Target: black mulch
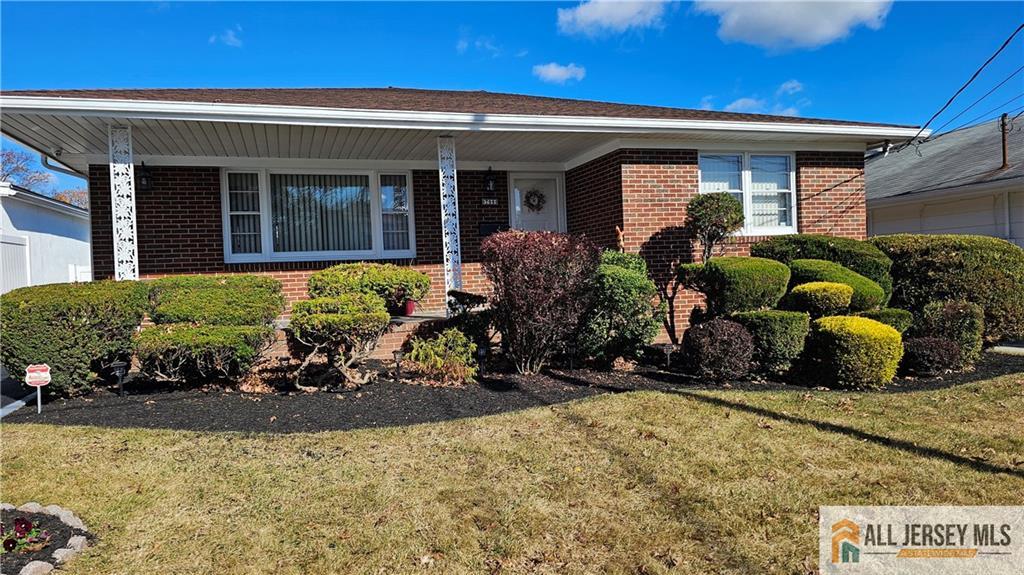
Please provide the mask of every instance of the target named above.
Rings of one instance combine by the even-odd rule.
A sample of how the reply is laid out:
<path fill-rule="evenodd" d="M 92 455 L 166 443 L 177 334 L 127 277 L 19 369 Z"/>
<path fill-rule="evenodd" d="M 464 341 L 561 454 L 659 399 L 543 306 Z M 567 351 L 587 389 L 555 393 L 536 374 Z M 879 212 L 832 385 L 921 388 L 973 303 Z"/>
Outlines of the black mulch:
<path fill-rule="evenodd" d="M 721 389 L 695 378 L 651 368 L 641 368 L 635 373 L 593 371 L 588 369 L 552 370 L 537 376 L 492 373 L 481 376 L 480 383 L 459 388 L 433 388 L 396 382 L 384 377 L 360 390 L 339 393 L 249 394 L 217 389 L 195 390 L 127 386 L 128 393 L 122 398 L 111 390 L 100 390 L 88 396 L 45 403 L 41 415 L 26 407 L 4 418 L 5 423 L 37 423 L 128 428 L 134 427 L 188 430 L 292 433 L 382 427 L 442 421 L 500 413 L 565 402 L 601 394 L 636 390 Z M 1024 357 L 987 354 L 974 371 L 937 378 L 899 379 L 885 391 L 902 392 L 950 387 L 1012 373 L 1024 373 Z M 744 382 L 731 385 L 732 389 L 769 390 L 806 388 L 770 382 Z"/>
<path fill-rule="evenodd" d="M 13 531 L 13 527 L 15 518 L 24 517 L 30 521 L 42 531 L 48 531 L 50 535 L 50 541 L 45 547 L 38 551 L 22 553 L 4 553 L 0 562 L 0 572 L 7 574 L 17 574 L 28 563 L 36 560 L 55 563 L 52 557 L 53 552 L 65 546 L 69 539 L 75 535 L 88 535 L 86 532 L 72 528 L 64 523 L 57 517 L 51 515 L 39 513 L 26 513 L 13 510 L 5 510 L 0 513 L 5 531 Z"/>

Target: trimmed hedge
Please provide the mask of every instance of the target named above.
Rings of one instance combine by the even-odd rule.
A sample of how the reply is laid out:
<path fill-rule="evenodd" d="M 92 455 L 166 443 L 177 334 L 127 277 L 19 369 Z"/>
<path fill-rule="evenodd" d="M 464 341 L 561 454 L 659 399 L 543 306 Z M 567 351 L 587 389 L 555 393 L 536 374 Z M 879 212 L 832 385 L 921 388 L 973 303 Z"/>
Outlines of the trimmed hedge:
<path fill-rule="evenodd" d="M 87 391 L 92 388 L 94 376 L 113 361 L 127 359 L 131 356 L 133 334 L 143 319 L 147 302 L 147 287 L 139 282 L 96 281 L 87 283 L 53 284 L 21 288 L 0 296 L 0 316 L 3 322 L 3 336 L 0 345 L 0 360 L 15 379 L 23 379 L 26 366 L 44 362 L 51 367 L 52 382 L 43 388 L 46 395 L 71 395 Z"/>
<path fill-rule="evenodd" d="M 653 303 L 657 295 L 657 289 L 653 281 L 645 274 L 632 269 L 609 264 L 601 264 L 597 272 L 594 303 L 580 330 L 577 353 L 584 357 L 591 358 L 608 366 L 619 357 L 636 358 L 642 356 L 644 348 L 652 342 L 658 333 L 664 312 L 663 306 Z"/>
<path fill-rule="evenodd" d="M 432 383 L 448 386 L 472 383 L 477 372 L 474 355 L 477 348 L 463 333 L 456 329 L 447 329 L 429 339 L 413 338 L 410 352 L 407 357 L 417 371 Z"/>
<path fill-rule="evenodd" d="M 830 261 L 817 259 L 796 259 L 789 264 L 792 274 L 790 285 L 796 285 L 814 282 L 832 282 L 845 284 L 854 289 L 849 308 L 854 311 L 864 311 L 877 309 L 885 298 L 885 294 L 881 286 L 872 280 L 839 264 Z"/>
<path fill-rule="evenodd" d="M 326 357 L 329 369 L 340 373 L 347 386 L 358 386 L 373 379 L 374 372 L 361 372 L 358 365 L 369 356 L 390 323 L 390 316 L 385 307 L 384 300 L 374 293 L 343 293 L 332 298 L 319 298 L 296 302 L 293 307 L 289 331 L 289 348 L 302 359 L 302 364 L 293 377 L 300 381 L 312 359 L 321 355 Z M 324 381 L 323 375 L 317 383 Z"/>
<path fill-rule="evenodd" d="M 854 290 L 847 284 L 832 282 L 810 282 L 803 284 L 797 285 L 786 298 L 785 305 L 788 309 L 809 313 L 812 318 L 816 318 L 843 313 L 848 309 Z"/>
<path fill-rule="evenodd" d="M 136 349 L 142 373 L 153 378 L 182 381 L 237 380 L 245 376 L 274 339 L 273 329 L 267 326 L 169 324 L 155 326 L 141 331 L 136 338 Z"/>
<path fill-rule="evenodd" d="M 256 325 L 267 325 L 280 315 L 284 306 L 280 282 L 271 279 L 271 282 L 231 282 L 235 285 L 212 284 L 208 287 L 169 287 L 162 285 L 153 291 L 150 315 L 153 322 L 157 324 L 191 323 L 196 324 L 233 326 Z"/>
<path fill-rule="evenodd" d="M 900 334 L 894 328 L 867 318 L 851 316 L 831 316 L 813 321 L 807 344 L 805 372 L 814 384 L 842 388 L 876 388 L 888 384 L 895 375 L 903 353 L 903 348 Z"/>
<path fill-rule="evenodd" d="M 888 300 L 893 288 L 892 278 L 890 272 L 893 262 L 888 256 L 871 243 L 854 239 L 812 234 L 795 234 L 779 236 L 756 243 L 751 248 L 751 255 L 772 259 L 788 264 L 796 259 L 817 259 L 835 262 L 876 282 L 884 291 L 883 305 Z"/>
<path fill-rule="evenodd" d="M 743 378 L 749 374 L 752 364 L 754 345 L 752 336 L 741 324 L 723 318 L 719 318 L 688 328 L 684 335 L 683 348 L 686 362 L 690 370 L 697 376 L 717 382 L 723 382 Z"/>
<path fill-rule="evenodd" d="M 308 281 L 308 290 L 310 298 L 330 298 L 353 292 L 375 294 L 382 298 L 388 310 L 395 310 L 401 307 L 406 300 L 421 301 L 430 290 L 430 277 L 411 268 L 389 264 L 361 263 L 348 263 L 334 266 L 317 272 L 311 275 Z"/>
<path fill-rule="evenodd" d="M 922 336 L 946 338 L 956 343 L 960 350 L 961 367 L 970 367 L 981 357 L 984 328 L 984 313 L 980 305 L 961 301 L 950 301 L 948 302 L 934 302 L 925 306 L 917 331 Z"/>
<path fill-rule="evenodd" d="M 960 349 L 957 343 L 946 338 L 938 337 L 907 338 L 904 343 L 904 354 L 901 366 L 903 372 L 921 376 L 931 376 L 957 369 L 962 364 Z"/>
<path fill-rule="evenodd" d="M 856 315 L 878 321 L 894 328 L 902 334 L 908 330 L 913 323 L 914 318 L 912 313 L 905 310 L 893 308 L 884 308 L 877 310 L 872 310 L 859 313 Z"/>
<path fill-rule="evenodd" d="M 793 362 L 803 351 L 810 324 L 810 318 L 807 313 L 790 311 L 768 310 L 764 311 L 743 312 L 732 315 L 731 318 L 745 327 L 751 334 L 755 347 L 755 359 L 761 370 L 770 373 L 782 373 L 787 371 Z"/>
<path fill-rule="evenodd" d="M 279 294 L 281 290 L 281 283 L 272 277 L 252 274 L 213 274 L 207 275 L 197 274 L 195 275 L 175 275 L 146 281 L 152 296 L 158 297 L 162 291 L 185 289 L 200 289 L 221 288 L 232 289 L 261 290 Z"/>
<path fill-rule="evenodd" d="M 790 271 L 788 267 L 774 260 L 751 257 L 716 257 L 706 262 L 696 275 L 697 287 L 706 295 L 708 312 L 713 317 L 738 312 L 774 308 L 786 293 L 790 277 Z M 694 268 L 688 266 L 679 268 L 681 275 L 689 274 Z"/>
<path fill-rule="evenodd" d="M 646 276 L 648 272 L 647 263 L 640 255 L 616 250 L 605 250 L 601 256 L 601 264 L 606 265 L 612 265 L 624 268 Z"/>
<path fill-rule="evenodd" d="M 982 306 L 985 316 L 985 337 L 989 341 L 1024 337 L 1024 250 L 1004 240 L 990 237 L 965 235 L 923 235 L 902 234 L 872 238 L 872 242 L 893 260 L 893 305 L 920 314 L 928 303 L 935 301 L 960 300 L 972 302 Z"/>

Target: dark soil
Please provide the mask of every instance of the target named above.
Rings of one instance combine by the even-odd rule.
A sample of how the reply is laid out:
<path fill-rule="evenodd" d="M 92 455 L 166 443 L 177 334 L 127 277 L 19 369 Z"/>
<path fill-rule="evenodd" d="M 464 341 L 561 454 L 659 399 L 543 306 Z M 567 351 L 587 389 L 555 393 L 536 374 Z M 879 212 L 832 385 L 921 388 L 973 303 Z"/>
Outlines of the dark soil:
<path fill-rule="evenodd" d="M 8 511 L 0 512 L 5 531 L 13 531 L 14 519 L 20 517 L 24 517 L 30 521 L 42 531 L 48 531 L 50 535 L 50 542 L 42 549 L 38 551 L 25 553 L 4 553 L 0 562 L 0 573 L 16 575 L 26 564 L 36 560 L 54 563 L 52 556 L 53 552 L 65 546 L 71 537 L 77 535 L 88 535 L 83 531 L 72 528 L 61 521 L 58 517 L 40 513 L 25 513 L 14 510 Z"/>
<path fill-rule="evenodd" d="M 381 379 L 356 391 L 339 392 L 246 394 L 224 389 L 195 390 L 148 384 L 126 384 L 126 396 L 120 397 L 112 390 L 99 390 L 88 396 L 45 403 L 41 415 L 26 407 L 4 418 L 4 422 L 130 428 L 135 427 L 206 431 L 266 432 L 285 433 L 384 427 L 441 421 L 494 414 L 565 402 L 601 394 L 638 390 L 719 389 L 723 387 L 690 376 L 643 366 L 632 372 L 608 372 L 585 369 L 563 370 L 554 368 L 534 377 L 503 373 L 484 373 L 476 384 L 455 388 L 437 388 L 395 382 L 391 373 L 381 366 Z M 934 378 L 899 379 L 882 392 L 903 392 L 945 388 L 1013 373 L 1024 373 L 1024 357 L 993 354 L 986 354 L 973 371 Z M 740 390 L 798 390 L 807 388 L 775 382 L 744 381 L 731 383 L 728 388 Z"/>

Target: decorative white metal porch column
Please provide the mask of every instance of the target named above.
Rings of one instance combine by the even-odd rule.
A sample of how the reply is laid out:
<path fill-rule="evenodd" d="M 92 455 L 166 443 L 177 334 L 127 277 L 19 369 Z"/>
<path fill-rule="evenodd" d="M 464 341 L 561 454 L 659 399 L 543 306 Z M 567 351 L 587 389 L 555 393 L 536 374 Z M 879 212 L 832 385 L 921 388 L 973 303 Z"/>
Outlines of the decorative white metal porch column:
<path fill-rule="evenodd" d="M 112 229 L 113 238 L 114 276 L 116 280 L 138 280 L 138 264 L 135 189 L 131 127 L 109 125 L 108 130 L 109 162 L 110 172 Z"/>
<path fill-rule="evenodd" d="M 441 204 L 442 233 L 444 256 L 445 286 L 446 294 L 451 290 L 460 290 L 462 286 L 461 255 L 457 181 L 456 158 L 454 138 L 449 136 L 438 137 L 438 156 Z"/>

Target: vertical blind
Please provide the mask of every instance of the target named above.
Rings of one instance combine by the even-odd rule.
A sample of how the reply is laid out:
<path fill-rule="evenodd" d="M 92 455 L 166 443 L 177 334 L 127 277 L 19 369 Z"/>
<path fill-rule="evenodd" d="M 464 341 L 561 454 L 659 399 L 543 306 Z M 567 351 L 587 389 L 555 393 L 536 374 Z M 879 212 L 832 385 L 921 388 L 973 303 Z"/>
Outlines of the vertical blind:
<path fill-rule="evenodd" d="M 286 174 L 270 174 L 270 197 L 274 252 L 349 251 L 372 251 L 372 231 L 370 185 L 369 176 L 332 174 L 318 175 Z"/>
<path fill-rule="evenodd" d="M 382 213 L 383 243 L 384 250 L 388 251 L 409 249 L 409 218 L 408 189 L 405 175 L 380 175 L 380 189 Z"/>
<path fill-rule="evenodd" d="M 743 204 L 742 164 L 744 158 L 740 155 L 730 155 L 720 154 L 718 155 L 701 155 L 699 161 L 701 176 L 700 191 L 704 193 L 719 192 L 728 192 Z"/>
<path fill-rule="evenodd" d="M 260 204 L 259 199 L 259 178 L 257 173 L 228 173 L 229 211 L 232 253 L 241 254 L 257 253 L 261 252 Z"/>

